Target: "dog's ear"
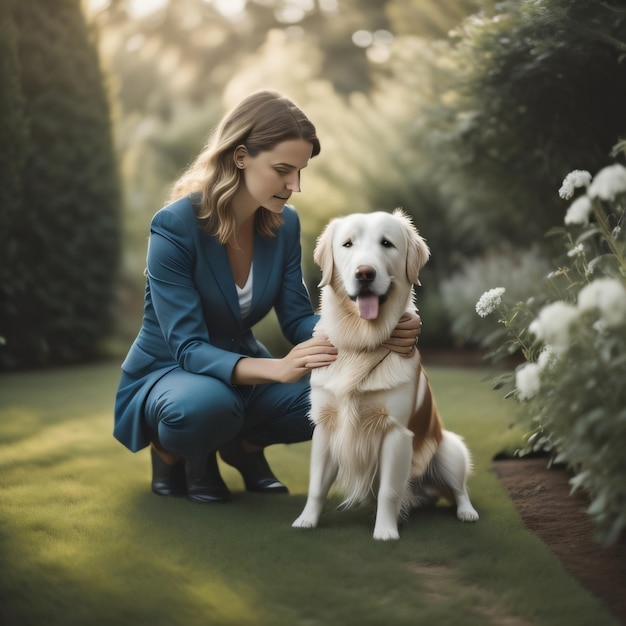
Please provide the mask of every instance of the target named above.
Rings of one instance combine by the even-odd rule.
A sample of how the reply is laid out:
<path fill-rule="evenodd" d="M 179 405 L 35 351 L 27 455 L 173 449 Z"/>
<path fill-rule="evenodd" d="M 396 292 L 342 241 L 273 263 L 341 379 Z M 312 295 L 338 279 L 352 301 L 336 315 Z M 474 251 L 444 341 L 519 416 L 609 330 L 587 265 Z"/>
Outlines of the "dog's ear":
<path fill-rule="evenodd" d="M 409 216 L 401 209 L 396 209 L 392 215 L 404 223 L 407 239 L 407 260 L 406 267 L 407 277 L 412 284 L 420 285 L 419 276 L 420 271 L 430 257 L 430 251 L 425 241 L 419 234 Z"/>
<path fill-rule="evenodd" d="M 335 225 L 337 220 L 335 218 L 327 225 L 317 240 L 313 255 L 314 261 L 322 270 L 322 277 L 318 287 L 323 287 L 329 284 L 332 276 L 334 266 L 333 261 L 332 242 Z"/>

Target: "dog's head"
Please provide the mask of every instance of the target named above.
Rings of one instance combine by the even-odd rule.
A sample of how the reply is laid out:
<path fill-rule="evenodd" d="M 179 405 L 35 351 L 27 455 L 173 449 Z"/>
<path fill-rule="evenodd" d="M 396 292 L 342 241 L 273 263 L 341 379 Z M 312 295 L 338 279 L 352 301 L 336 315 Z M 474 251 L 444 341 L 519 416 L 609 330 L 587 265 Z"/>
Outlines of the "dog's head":
<path fill-rule="evenodd" d="M 384 303 L 393 289 L 403 286 L 408 292 L 413 284 L 419 285 L 419 272 L 429 258 L 429 249 L 409 218 L 402 210 L 396 209 L 393 213 L 379 212 L 364 214 L 355 213 L 332 220 L 319 237 L 314 253 L 314 260 L 322 269 L 322 277 L 319 287 L 330 285 L 336 290 L 340 287 L 349 298 L 357 303 L 360 317 L 364 319 L 374 319 L 378 317 L 380 305 Z"/>

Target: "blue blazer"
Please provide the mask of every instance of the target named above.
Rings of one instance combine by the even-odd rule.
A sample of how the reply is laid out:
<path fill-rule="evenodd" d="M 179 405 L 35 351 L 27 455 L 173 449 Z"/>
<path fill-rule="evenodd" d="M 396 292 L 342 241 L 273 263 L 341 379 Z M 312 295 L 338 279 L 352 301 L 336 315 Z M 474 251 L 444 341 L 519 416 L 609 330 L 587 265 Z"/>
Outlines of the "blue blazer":
<path fill-rule="evenodd" d="M 122 376 L 115 400 L 114 436 L 133 452 L 150 444 L 150 435 L 143 417 L 143 408 L 148 393 L 158 379 L 175 368 L 216 378 L 230 385 L 233 368 L 241 356 L 270 357 L 269 351 L 253 336 L 251 328 L 274 308 L 283 334 L 294 345 L 310 338 L 317 320 L 302 276 L 299 216 L 293 207 L 286 205 L 282 213 L 284 224 L 276 232 L 275 239 L 255 234 L 253 258 L 253 292 L 250 313 L 242 320 L 236 289 L 225 246 L 199 228 L 191 198 L 187 197 L 176 201 L 157 212 L 151 222 L 146 274 L 147 278 L 142 326 L 122 365 Z"/>

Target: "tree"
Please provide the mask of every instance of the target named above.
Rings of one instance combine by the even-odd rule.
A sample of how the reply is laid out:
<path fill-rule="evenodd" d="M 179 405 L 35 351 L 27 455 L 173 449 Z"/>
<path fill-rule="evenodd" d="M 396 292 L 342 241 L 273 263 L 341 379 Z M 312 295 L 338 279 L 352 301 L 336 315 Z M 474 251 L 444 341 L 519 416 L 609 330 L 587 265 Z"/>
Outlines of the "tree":
<path fill-rule="evenodd" d="M 626 10 L 592 0 L 507 0 L 496 5 L 496 10 L 471 17 L 455 33 L 448 61 L 450 69 L 447 80 L 441 83 L 441 105 L 432 118 L 435 168 L 446 178 L 455 220 L 470 239 L 477 239 L 484 248 L 505 239 L 521 246 L 542 238 L 545 231 L 561 223 L 563 207 L 554 191 L 567 173 L 579 167 L 593 171 L 604 165 L 613 145 L 626 134 L 626 119 L 623 106 L 626 95 Z"/>
<path fill-rule="evenodd" d="M 18 160 L 20 194 L 0 206 L 4 222 L 10 214 L 10 225 L 0 283 L 0 333 L 8 342 L 0 351 L 1 368 L 24 367 L 82 360 L 97 354 L 99 340 L 110 330 L 115 300 L 116 271 L 119 255 L 120 193 L 110 129 L 110 113 L 95 47 L 81 12 L 79 0 L 34 1 L 26 3 L 15 2 L 9 5 L 10 17 L 17 30 L 17 63 L 2 77 L 4 85 L 14 83 L 16 70 L 28 134 L 25 142 L 23 163 Z M 5 151 L 12 148 L 3 143 L 0 151 Z"/>

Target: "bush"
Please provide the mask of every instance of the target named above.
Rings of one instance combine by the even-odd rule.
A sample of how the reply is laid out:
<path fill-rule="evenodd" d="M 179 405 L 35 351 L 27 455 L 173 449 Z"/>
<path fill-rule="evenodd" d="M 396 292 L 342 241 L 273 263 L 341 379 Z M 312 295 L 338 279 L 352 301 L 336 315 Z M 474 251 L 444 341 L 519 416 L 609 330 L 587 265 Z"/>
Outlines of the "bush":
<path fill-rule="evenodd" d="M 6 85 L 16 81 L 27 134 L 19 138 L 23 158 L 15 161 L 18 192 L 0 206 L 0 224 L 10 222 L 0 253 L 0 333 L 7 341 L 0 351 L 0 370 L 83 360 L 97 354 L 98 343 L 111 329 L 114 305 L 119 251 L 119 227 L 120 191 L 110 129 L 109 108 L 96 52 L 81 11 L 79 0 L 35 0 L 9 3 L 9 15 L 17 33 L 16 58 L 9 76 L 1 74 L 3 99 Z M 15 149 L 15 141 L 0 145 L 0 153 Z"/>
<path fill-rule="evenodd" d="M 553 183 L 582 162 L 595 172 L 603 166 L 616 136 L 623 136 L 626 130 L 623 102 L 626 97 L 626 65 L 623 61 L 626 22 L 623 11 L 616 3 L 587 0 L 504 0 L 493 4 L 493 10 L 472 17 L 453 33 L 454 46 L 450 54 L 449 106 L 439 134 L 444 139 L 433 152 L 433 163 L 450 174 L 452 210 L 460 228 L 465 228 L 468 237 L 479 237 L 489 246 L 503 238 L 518 245 L 540 238 L 544 232 L 560 223 L 560 205 L 556 196 L 552 194 Z"/>
<path fill-rule="evenodd" d="M 526 360 L 515 372 L 512 394 L 520 401 L 523 418 L 531 431 L 524 452 L 542 450 L 552 451 L 556 461 L 566 462 L 573 470 L 572 487 L 585 489 L 592 499 L 588 512 L 595 522 L 598 540 L 607 546 L 616 542 L 626 526 L 626 388 L 626 248 L 624 205 L 626 197 L 626 168 L 617 164 L 602 169 L 593 179 L 588 172 L 576 171 L 567 176 L 560 191 L 562 198 L 571 199 L 579 188 L 586 188 L 570 206 L 565 217 L 565 227 L 552 231 L 564 241 L 566 254 L 557 270 L 549 275 L 535 299 L 510 307 L 503 303 L 504 289 L 494 289 L 482 296 L 475 309 L 484 317 L 497 311 L 508 338 L 500 342 L 496 352 L 511 352 L 511 346 L 521 349 Z"/>
<path fill-rule="evenodd" d="M 507 246 L 484 257 L 469 261 L 464 264 L 463 269 L 442 283 L 441 292 L 446 312 L 450 320 L 451 331 L 457 343 L 463 345 L 468 343 L 484 347 L 491 345 L 499 338 L 504 336 L 505 331 L 495 318 L 480 320 L 475 314 L 474 305 L 481 294 L 494 284 L 501 285 L 506 289 L 506 301 L 512 304 L 532 298 L 537 286 L 550 271 L 549 261 L 542 257 L 537 246 L 527 250 L 517 250 Z"/>

